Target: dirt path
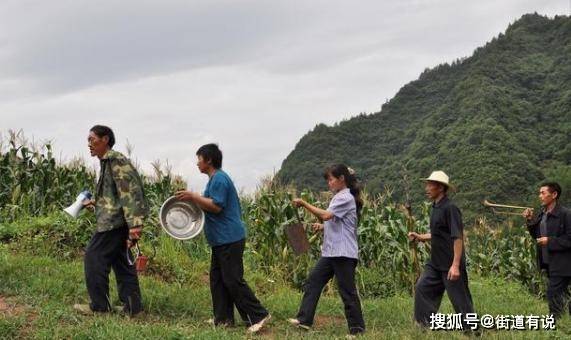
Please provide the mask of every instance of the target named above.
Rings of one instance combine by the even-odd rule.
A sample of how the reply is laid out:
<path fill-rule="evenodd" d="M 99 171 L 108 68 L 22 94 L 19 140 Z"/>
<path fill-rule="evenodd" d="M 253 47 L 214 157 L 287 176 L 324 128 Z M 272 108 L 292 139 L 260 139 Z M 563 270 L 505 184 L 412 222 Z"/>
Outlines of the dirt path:
<path fill-rule="evenodd" d="M 4 297 L 0 296 L 0 312 L 2 312 L 7 311 L 8 307 L 8 306 L 5 301 Z"/>
<path fill-rule="evenodd" d="M 15 299 L 11 297 L 5 297 L 0 295 L 0 315 L 9 316 L 9 317 L 22 315 L 23 314 L 28 314 L 32 311 L 29 307 L 17 304 Z"/>
<path fill-rule="evenodd" d="M 19 328 L 19 333 L 18 338 L 26 339 L 30 337 L 34 330 L 33 325 L 38 316 L 37 311 L 33 310 L 31 307 L 17 304 L 15 298 L 9 297 L 5 297 L 0 295 L 0 317 L 18 317 L 24 314 L 25 320 Z"/>

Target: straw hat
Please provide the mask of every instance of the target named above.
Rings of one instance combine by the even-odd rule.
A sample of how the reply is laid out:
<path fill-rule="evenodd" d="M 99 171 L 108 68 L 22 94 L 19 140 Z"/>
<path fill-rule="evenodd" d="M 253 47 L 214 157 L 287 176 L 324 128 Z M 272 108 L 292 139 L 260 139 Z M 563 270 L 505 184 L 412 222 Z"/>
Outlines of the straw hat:
<path fill-rule="evenodd" d="M 453 185 L 451 185 L 449 181 L 449 177 L 445 172 L 441 171 L 433 171 L 430 176 L 421 180 L 426 181 L 431 181 L 440 183 L 446 186 L 450 189 L 454 190 L 455 189 Z"/>

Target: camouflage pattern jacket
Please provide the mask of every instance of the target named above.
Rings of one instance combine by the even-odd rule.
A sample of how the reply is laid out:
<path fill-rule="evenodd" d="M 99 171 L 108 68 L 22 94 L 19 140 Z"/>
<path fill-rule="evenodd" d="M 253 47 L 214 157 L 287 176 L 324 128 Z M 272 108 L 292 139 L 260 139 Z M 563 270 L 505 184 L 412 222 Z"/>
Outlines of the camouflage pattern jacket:
<path fill-rule="evenodd" d="M 142 226 L 144 220 L 148 214 L 149 209 L 145 198 L 142 181 L 138 173 L 127 157 L 119 152 L 110 149 L 100 160 L 101 168 L 95 196 L 95 212 L 97 224 L 97 232 L 103 232 L 126 226 L 130 228 Z"/>

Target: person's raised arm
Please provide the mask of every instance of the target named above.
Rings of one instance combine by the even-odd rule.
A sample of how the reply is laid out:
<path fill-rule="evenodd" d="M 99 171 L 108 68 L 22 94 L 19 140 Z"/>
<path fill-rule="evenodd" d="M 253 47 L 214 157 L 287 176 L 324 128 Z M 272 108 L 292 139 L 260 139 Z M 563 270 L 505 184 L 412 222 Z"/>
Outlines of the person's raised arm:
<path fill-rule="evenodd" d="M 302 199 L 294 199 L 292 202 L 295 207 L 303 207 L 315 216 L 320 220 L 323 221 L 327 221 L 333 218 L 334 214 L 330 211 L 319 208 L 312 205 Z"/>

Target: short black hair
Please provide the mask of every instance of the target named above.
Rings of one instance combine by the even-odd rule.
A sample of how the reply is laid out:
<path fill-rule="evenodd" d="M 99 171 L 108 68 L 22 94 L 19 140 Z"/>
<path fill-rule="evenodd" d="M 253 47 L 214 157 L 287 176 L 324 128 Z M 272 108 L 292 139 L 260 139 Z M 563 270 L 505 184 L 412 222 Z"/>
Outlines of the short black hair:
<path fill-rule="evenodd" d="M 106 126 L 102 125 L 95 125 L 89 130 L 94 133 L 99 137 L 101 138 L 107 135 L 108 139 L 108 144 L 111 149 L 114 146 L 115 142 L 115 138 L 114 133 L 112 129 Z"/>
<path fill-rule="evenodd" d="M 556 200 L 560 200 L 558 199 L 560 198 L 562 193 L 562 189 L 560 185 L 556 182 L 543 182 L 540 187 L 547 187 L 550 193 L 557 192 L 557 195 Z"/>
<path fill-rule="evenodd" d="M 212 165 L 215 169 L 220 169 L 222 166 L 222 153 L 217 144 L 212 143 L 201 146 L 197 151 L 196 155 L 202 157 L 206 162 L 210 161 Z"/>

